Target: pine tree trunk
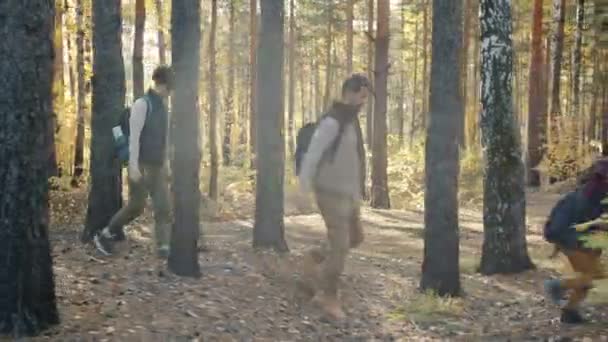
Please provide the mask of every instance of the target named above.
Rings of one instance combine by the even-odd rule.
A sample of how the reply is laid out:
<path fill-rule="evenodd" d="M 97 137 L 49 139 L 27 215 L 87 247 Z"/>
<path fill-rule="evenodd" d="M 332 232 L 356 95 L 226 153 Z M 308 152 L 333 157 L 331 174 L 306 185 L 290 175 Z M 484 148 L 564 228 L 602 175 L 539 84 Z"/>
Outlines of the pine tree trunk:
<path fill-rule="evenodd" d="M 509 0 L 480 0 L 480 13 L 482 48 L 481 52 L 482 74 L 482 105 L 481 118 L 482 142 L 485 163 L 484 178 L 484 237 L 480 269 L 481 273 L 487 275 L 499 273 L 515 273 L 530 269 L 533 265 L 527 253 L 525 215 L 525 191 L 524 166 L 521 159 L 520 138 L 512 105 L 512 85 L 513 63 L 511 5 Z"/>
<path fill-rule="evenodd" d="M 76 43 L 76 63 L 78 84 L 77 89 L 77 107 L 76 132 L 74 150 L 74 171 L 71 183 L 72 187 L 79 187 L 80 179 L 84 172 L 84 145 L 85 123 L 86 97 L 84 57 L 85 33 L 85 26 L 83 21 L 84 11 L 83 0 L 76 0 L 76 28 L 77 32 Z"/>
<path fill-rule="evenodd" d="M 554 134 L 557 128 L 556 123 L 557 118 L 561 115 L 561 110 L 560 83 L 562 64 L 562 57 L 564 41 L 565 8 L 565 0 L 553 0 L 553 6 L 554 16 L 553 21 L 552 52 L 551 75 L 552 75 L 550 88 L 551 96 L 551 100 L 549 110 L 551 124 L 550 131 L 550 137 L 555 138 Z"/>
<path fill-rule="evenodd" d="M 471 0 L 464 0 L 463 5 L 464 20 L 463 33 L 463 40 L 461 60 L 461 75 L 462 79 L 461 84 L 463 112 L 464 113 L 462 123 L 459 142 L 462 147 L 468 148 L 466 136 L 467 128 L 473 123 L 469 122 L 471 117 L 468 113 L 467 101 L 468 99 L 468 77 L 469 49 L 470 27 L 471 15 L 469 12 L 470 4 Z"/>
<path fill-rule="evenodd" d="M 462 41 L 462 3 L 458 1 L 433 0 L 432 39 L 432 53 L 430 87 L 430 102 L 429 121 L 426 129 L 425 160 L 425 211 L 424 254 L 420 287 L 424 290 L 431 290 L 442 296 L 455 296 L 460 295 L 459 250 L 458 189 L 459 161 L 458 130 L 458 116 L 462 116 L 462 94 L 459 88 L 461 80 L 460 69 L 453 66 L 458 66 Z"/>
<path fill-rule="evenodd" d="M 294 154 L 295 149 L 294 142 L 294 131 L 295 109 L 295 92 L 296 82 L 295 67 L 296 55 L 295 8 L 295 0 L 290 0 L 289 34 L 289 66 L 288 64 L 289 72 L 288 99 L 288 143 L 290 156 Z"/>
<path fill-rule="evenodd" d="M 257 130 L 256 125 L 257 121 L 256 117 L 257 99 L 257 91 L 256 87 L 257 81 L 257 41 L 258 31 L 257 24 L 258 20 L 257 13 L 257 0 L 250 0 L 250 53 L 249 57 L 250 65 L 250 130 L 250 148 L 252 155 L 251 167 L 255 168 L 257 138 L 256 134 Z"/>
<path fill-rule="evenodd" d="M 7 334 L 19 341 L 26 336 L 36 335 L 59 322 L 55 293 L 51 252 L 48 233 L 49 227 L 48 167 L 49 163 L 48 136 L 51 132 L 53 74 L 53 58 L 54 2 L 43 0 L 0 2 L 0 12 L 7 20 L 0 20 L 0 55 L 2 59 L 0 66 L 0 115 L 2 122 L 0 129 L 0 181 L 3 186 L 0 196 L 0 261 L 2 268 L 0 275 L 0 334 Z"/>
<path fill-rule="evenodd" d="M 589 113 L 589 121 L 587 133 L 589 140 L 593 140 L 597 139 L 597 132 L 596 128 L 597 124 L 599 95 L 601 95 L 601 85 L 600 81 L 601 65 L 599 61 L 600 55 L 594 47 L 592 53 L 591 59 L 593 64 L 593 73 L 591 83 L 592 83 L 591 90 L 591 101 Z M 597 42 L 597 29 L 594 33 L 594 41 Z"/>
<path fill-rule="evenodd" d="M 159 62 L 161 66 L 166 64 L 166 49 L 164 29 L 164 15 L 162 3 L 162 0 L 155 0 L 155 6 L 156 10 L 158 25 L 158 30 L 157 34 L 158 44 Z"/>
<path fill-rule="evenodd" d="M 346 41 L 346 72 L 349 77 L 353 72 L 353 32 L 354 10 L 354 6 L 355 0 L 347 0 L 346 11 L 346 22 L 347 26 Z"/>
<path fill-rule="evenodd" d="M 112 128 L 117 121 L 117 116 L 124 110 L 125 86 L 125 77 L 122 53 L 121 28 L 122 19 L 120 2 L 100 0 L 93 0 L 93 13 L 92 17 L 94 29 L 92 40 L 94 47 L 93 64 L 92 97 L 92 113 L 91 126 L 92 132 L 90 145 L 91 151 L 90 173 L 91 182 L 85 228 L 81 237 L 82 242 L 87 242 L 91 240 L 94 234 L 106 226 L 111 218 L 120 208 L 122 204 L 122 193 L 121 168 L 114 154 L 114 144 L 112 134 Z"/>
<path fill-rule="evenodd" d="M 235 15 L 235 6 L 233 2 L 228 3 L 229 9 L 229 45 L 228 62 L 229 66 L 228 73 L 226 97 L 225 104 L 224 135 L 222 147 L 223 164 L 228 167 L 232 162 L 232 155 L 231 151 L 232 143 L 232 135 L 235 113 L 234 98 L 235 68 L 235 33 L 234 31 L 236 18 Z"/>
<path fill-rule="evenodd" d="M 198 260 L 198 243 L 200 231 L 199 206 L 201 199 L 199 187 L 199 172 L 201 157 L 201 152 L 199 148 L 200 130 L 199 106 L 197 101 L 199 92 L 199 76 L 201 28 L 200 21 L 200 0 L 172 0 L 171 30 L 172 50 L 172 63 L 175 74 L 175 91 L 172 97 L 172 107 L 174 122 L 174 133 L 172 134 L 174 149 L 174 157 L 173 164 L 174 224 L 172 232 L 171 251 L 168 261 L 168 268 L 177 275 L 194 277 L 199 276 L 200 271 Z"/>
<path fill-rule="evenodd" d="M 542 24 L 543 16 L 543 0 L 534 0 L 530 65 L 529 74 L 529 93 L 528 100 L 527 159 L 528 172 L 527 183 L 531 186 L 540 186 L 540 176 L 537 168 L 543 157 L 546 140 L 546 114 L 543 103 L 546 103 L 546 99 L 543 93 L 543 89 L 545 81 L 543 78 Z"/>
<path fill-rule="evenodd" d="M 212 200 L 217 201 L 218 195 L 218 177 L 219 169 L 217 139 L 217 92 L 216 69 L 216 49 L 215 44 L 216 38 L 217 16 L 217 0 L 211 0 L 211 20 L 209 46 L 209 104 L 209 133 L 210 155 L 210 171 L 209 196 Z"/>
<path fill-rule="evenodd" d="M 132 64 L 133 62 L 133 99 L 136 99 L 140 97 L 144 94 L 144 76 L 143 57 L 144 35 L 146 15 L 145 0 L 135 0 L 135 27 L 133 51 Z"/>
<path fill-rule="evenodd" d="M 258 248 L 271 248 L 281 252 L 289 251 L 287 245 L 284 234 L 284 164 L 285 146 L 282 134 L 284 122 L 283 97 L 284 29 L 284 3 L 271 0 L 261 0 L 262 22 L 259 34 L 257 88 L 259 92 L 259 101 L 257 105 L 257 126 L 258 134 L 257 155 L 256 200 L 255 219 L 253 235 L 253 247 Z"/>
<path fill-rule="evenodd" d="M 578 124 L 579 120 L 582 120 L 580 104 L 580 94 L 582 59 L 582 46 L 585 0 L 577 0 L 576 24 L 575 39 L 572 60 L 572 74 L 573 78 L 572 85 L 572 114 L 575 118 L 573 121 L 575 125 L 574 129 L 578 136 Z"/>
<path fill-rule="evenodd" d="M 332 66 L 331 59 L 332 55 L 333 29 L 333 9 L 334 5 L 333 0 L 327 0 L 327 31 L 325 51 L 326 64 L 325 75 L 325 87 L 323 99 L 323 109 L 328 108 L 329 104 L 331 100 L 331 80 Z"/>
<path fill-rule="evenodd" d="M 425 0 L 423 16 L 423 42 L 422 55 L 423 62 L 422 79 L 423 83 L 422 96 L 422 116 L 421 129 L 425 130 L 426 129 L 428 113 L 429 87 L 428 84 L 429 77 L 428 72 L 428 55 L 429 44 L 428 40 L 429 26 L 428 20 L 429 14 L 429 0 Z"/>
<path fill-rule="evenodd" d="M 550 85 L 552 82 L 551 69 L 551 65 L 552 53 L 551 44 L 552 36 L 548 33 L 545 40 L 545 61 L 543 65 L 544 75 L 543 73 L 544 78 L 543 97 L 543 111 L 545 119 L 544 121 L 545 127 L 543 130 L 545 137 L 545 141 L 547 144 L 550 140 L 550 114 L 549 109 L 551 98 L 550 89 Z M 544 147 L 545 152 L 547 147 Z"/>
<path fill-rule="evenodd" d="M 417 91 L 418 57 L 418 40 L 419 38 L 418 21 L 416 21 L 415 26 L 414 44 L 413 61 L 413 72 L 412 95 L 412 108 L 410 128 L 409 137 L 409 148 L 412 149 L 416 126 L 417 113 L 417 109 L 416 102 L 418 95 Z"/>
<path fill-rule="evenodd" d="M 474 20 L 473 25 L 473 31 L 476 38 L 474 40 L 473 54 L 474 58 L 472 79 L 473 77 L 472 87 L 473 91 L 472 93 L 473 103 L 472 110 L 474 114 L 474 129 L 472 129 L 471 142 L 478 146 L 480 143 L 480 124 L 479 120 L 480 104 L 479 95 L 480 97 L 480 50 L 481 46 L 479 36 L 480 38 L 480 27 L 479 20 Z M 478 18 L 479 6 L 479 0 L 472 0 L 473 9 L 476 14 Z"/>
<path fill-rule="evenodd" d="M 374 0 L 368 0 L 368 19 L 367 34 L 369 35 L 368 44 L 367 68 L 368 72 L 368 78 L 374 85 L 376 81 L 375 79 L 374 66 L 374 42 L 372 38 L 374 35 Z M 373 119 L 374 101 L 374 97 L 370 96 L 368 100 L 366 119 L 366 137 L 368 146 L 371 147 L 373 139 Z"/>
<path fill-rule="evenodd" d="M 55 138 L 59 127 L 59 118 L 66 110 L 65 105 L 64 84 L 63 35 L 63 15 L 64 9 L 60 0 L 55 3 L 54 35 L 53 74 L 53 114 L 50 119 L 49 132 L 46 136 L 48 140 L 46 145 L 49 150 L 49 177 L 58 175 L 57 155 L 56 151 Z"/>
<path fill-rule="evenodd" d="M 387 174 L 387 124 L 386 120 L 387 110 L 387 92 L 389 65 L 388 61 L 389 41 L 389 21 L 390 5 L 389 0 L 378 0 L 377 7 L 377 28 L 375 62 L 375 83 L 376 99 L 374 108 L 372 158 L 372 176 L 371 207 L 379 209 L 390 209 L 390 203 Z"/>
<path fill-rule="evenodd" d="M 74 66 L 73 54 L 72 47 L 72 31 L 66 28 L 66 44 L 68 63 L 69 72 L 68 74 L 69 78 L 70 90 L 70 95 L 75 98 L 76 90 L 76 74 Z M 73 23 L 73 19 L 68 19 L 73 17 L 68 14 L 72 11 L 68 10 L 71 8 L 68 0 L 64 0 L 64 12 L 66 16 L 66 26 L 70 27 Z"/>

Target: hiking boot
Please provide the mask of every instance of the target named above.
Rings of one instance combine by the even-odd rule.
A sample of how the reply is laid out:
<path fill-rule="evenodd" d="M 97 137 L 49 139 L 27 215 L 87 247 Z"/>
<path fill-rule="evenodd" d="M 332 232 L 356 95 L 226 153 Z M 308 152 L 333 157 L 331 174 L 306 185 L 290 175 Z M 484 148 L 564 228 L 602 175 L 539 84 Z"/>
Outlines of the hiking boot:
<path fill-rule="evenodd" d="M 581 324 L 586 323 L 586 321 L 580 314 L 577 310 L 573 309 L 562 309 L 560 320 L 562 323 L 571 324 Z"/>
<path fill-rule="evenodd" d="M 340 321 L 346 318 L 346 315 L 343 310 L 337 296 L 327 295 L 323 293 L 318 293 L 313 299 L 313 303 L 319 306 L 330 319 Z"/>
<path fill-rule="evenodd" d="M 554 304 L 562 306 L 563 302 L 563 298 L 564 292 L 561 286 L 561 282 L 557 279 L 551 279 L 544 282 L 544 288 L 546 297 Z"/>
<path fill-rule="evenodd" d="M 169 257 L 170 251 L 170 247 L 167 245 L 163 245 L 158 248 L 157 253 L 158 257 L 163 259 L 167 259 Z"/>
<path fill-rule="evenodd" d="M 115 237 L 110 231 L 108 227 L 106 227 L 94 236 L 94 242 L 95 246 L 99 252 L 106 256 L 112 255 L 114 251 L 114 241 Z"/>

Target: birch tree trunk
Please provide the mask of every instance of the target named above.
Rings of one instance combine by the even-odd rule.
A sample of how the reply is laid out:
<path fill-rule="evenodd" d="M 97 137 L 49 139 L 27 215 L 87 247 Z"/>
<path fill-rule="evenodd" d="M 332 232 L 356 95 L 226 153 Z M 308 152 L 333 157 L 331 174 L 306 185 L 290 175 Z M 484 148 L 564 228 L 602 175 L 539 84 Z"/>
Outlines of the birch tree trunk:
<path fill-rule="evenodd" d="M 461 80 L 459 64 L 460 52 L 462 41 L 462 1 L 433 0 L 432 39 L 432 53 L 430 87 L 430 104 L 429 119 L 426 131 L 425 156 L 425 209 L 424 252 L 420 287 L 424 290 L 431 290 L 442 296 L 458 296 L 461 291 L 459 267 L 458 177 L 459 173 L 458 116 L 462 116 L 462 94 L 459 88 Z"/>
<path fill-rule="evenodd" d="M 6 334 L 17 340 L 34 335 L 60 322 L 56 301 L 51 251 L 49 241 L 48 164 L 49 156 L 48 143 L 52 114 L 54 2 L 45 0 L 0 2 L 0 12 L 6 20 L 0 20 L 0 55 L 2 59 L 0 70 L 0 115 L 2 121 L 0 128 L 0 181 L 2 188 L 0 195 L 0 261 L 2 268 L 0 275 L 0 334 Z"/>
<path fill-rule="evenodd" d="M 513 110 L 512 78 L 513 66 L 511 0 L 480 0 L 481 46 L 481 90 L 482 107 L 481 115 L 482 143 L 485 163 L 484 172 L 484 237 L 480 269 L 481 273 L 487 275 L 499 273 L 514 273 L 527 270 L 533 267 L 527 252 L 525 216 L 525 193 L 524 166 L 521 159 L 520 136 Z"/>

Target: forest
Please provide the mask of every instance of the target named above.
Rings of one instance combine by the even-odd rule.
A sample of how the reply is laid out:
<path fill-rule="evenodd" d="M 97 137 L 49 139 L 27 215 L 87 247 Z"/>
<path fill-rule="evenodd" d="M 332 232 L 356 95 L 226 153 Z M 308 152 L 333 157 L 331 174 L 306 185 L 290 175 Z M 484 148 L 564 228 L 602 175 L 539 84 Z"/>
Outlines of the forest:
<path fill-rule="evenodd" d="M 608 5 L 607 0 L 0 0 L 0 288 L 0 339 L 50 341 L 608 341 L 608 258 L 608 214 L 604 197 L 608 197 Z M 315 165 L 313 154 L 336 124 L 332 163 L 324 150 Z M 574 238 L 575 249 L 548 233 L 561 220 Z M 354 196 L 323 190 L 321 177 L 347 185 Z M 312 189 L 305 189 L 306 176 L 295 168 L 302 148 L 304 166 L 312 168 Z M 314 127 L 308 152 L 301 139 L 307 127 Z M 562 204 L 576 194 L 588 208 Z M 342 120 L 338 108 L 355 109 L 353 116 Z M 358 161 L 337 172 L 352 157 Z M 129 150 L 123 159 L 119 147 Z"/>

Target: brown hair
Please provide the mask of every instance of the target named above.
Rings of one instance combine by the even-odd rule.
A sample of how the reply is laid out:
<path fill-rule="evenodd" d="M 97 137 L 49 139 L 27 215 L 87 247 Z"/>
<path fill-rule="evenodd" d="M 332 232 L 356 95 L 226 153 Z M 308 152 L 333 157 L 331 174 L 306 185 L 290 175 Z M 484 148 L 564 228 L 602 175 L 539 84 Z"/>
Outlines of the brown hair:
<path fill-rule="evenodd" d="M 166 85 L 169 89 L 173 89 L 174 83 L 174 77 L 172 69 L 168 66 L 163 65 L 156 68 L 153 73 L 152 77 L 153 81 L 157 84 L 161 84 Z"/>
<path fill-rule="evenodd" d="M 364 87 L 371 91 L 371 86 L 370 82 L 367 77 L 361 74 L 354 74 L 348 78 L 343 82 L 342 87 L 342 95 L 344 95 L 347 91 L 351 91 L 357 93 Z"/>

